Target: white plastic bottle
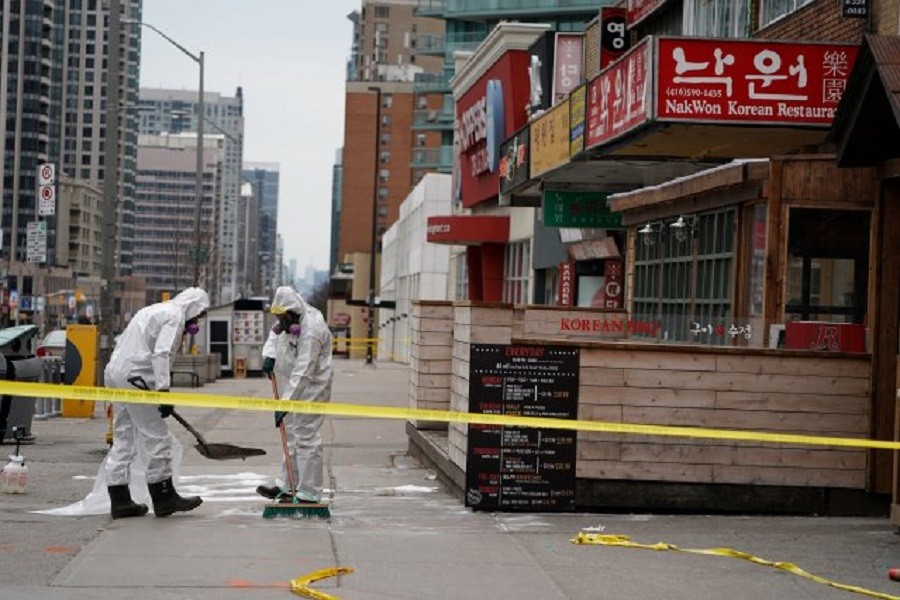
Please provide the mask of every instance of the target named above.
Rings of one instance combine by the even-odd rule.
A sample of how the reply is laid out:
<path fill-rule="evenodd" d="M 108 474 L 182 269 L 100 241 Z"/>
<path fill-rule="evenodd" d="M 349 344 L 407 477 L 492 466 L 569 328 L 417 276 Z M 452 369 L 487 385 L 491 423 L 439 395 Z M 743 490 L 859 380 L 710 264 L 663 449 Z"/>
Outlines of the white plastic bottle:
<path fill-rule="evenodd" d="M 28 470 L 25 464 L 23 456 L 17 455 L 9 455 L 9 461 L 0 474 L 0 491 L 9 494 L 23 494 L 27 493 L 28 478 Z"/>

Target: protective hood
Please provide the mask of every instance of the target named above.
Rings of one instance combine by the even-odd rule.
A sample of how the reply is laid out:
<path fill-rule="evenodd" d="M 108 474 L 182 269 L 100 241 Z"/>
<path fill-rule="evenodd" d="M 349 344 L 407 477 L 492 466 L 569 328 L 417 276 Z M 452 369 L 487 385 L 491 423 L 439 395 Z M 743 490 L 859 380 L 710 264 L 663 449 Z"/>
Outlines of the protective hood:
<path fill-rule="evenodd" d="M 185 320 L 189 320 L 205 312 L 210 307 L 210 301 L 207 292 L 200 288 L 194 287 L 183 290 L 169 301 L 181 307 L 184 312 Z"/>
<path fill-rule="evenodd" d="M 276 291 L 270 309 L 271 314 L 280 315 L 289 311 L 294 312 L 302 318 L 306 312 L 306 304 L 301 295 L 292 288 L 288 286 L 280 286 Z"/>

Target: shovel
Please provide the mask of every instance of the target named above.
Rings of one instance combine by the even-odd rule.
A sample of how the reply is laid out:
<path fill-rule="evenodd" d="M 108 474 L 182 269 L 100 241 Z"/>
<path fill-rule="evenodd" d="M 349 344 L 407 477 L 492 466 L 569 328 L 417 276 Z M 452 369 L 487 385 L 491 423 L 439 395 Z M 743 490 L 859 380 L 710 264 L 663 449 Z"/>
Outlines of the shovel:
<path fill-rule="evenodd" d="M 194 436 L 199 443 L 194 446 L 200 454 L 208 459 L 219 460 L 226 460 L 239 458 L 243 460 L 249 457 L 266 455 L 265 450 L 256 448 L 246 448 L 230 444 L 216 443 L 208 443 L 200 433 L 196 430 L 182 417 L 173 408 L 172 416 Z"/>
<path fill-rule="evenodd" d="M 182 417 L 173 408 L 171 413 L 173 417 L 193 435 L 199 443 L 194 446 L 201 455 L 207 458 L 217 460 L 240 459 L 244 460 L 248 457 L 266 455 L 265 450 L 256 448 L 246 448 L 228 444 L 215 443 L 213 444 L 207 443 L 201 434 L 195 429 Z M 133 386 L 143 390 L 150 390 L 143 378 L 139 377 L 133 377 L 128 380 Z"/>

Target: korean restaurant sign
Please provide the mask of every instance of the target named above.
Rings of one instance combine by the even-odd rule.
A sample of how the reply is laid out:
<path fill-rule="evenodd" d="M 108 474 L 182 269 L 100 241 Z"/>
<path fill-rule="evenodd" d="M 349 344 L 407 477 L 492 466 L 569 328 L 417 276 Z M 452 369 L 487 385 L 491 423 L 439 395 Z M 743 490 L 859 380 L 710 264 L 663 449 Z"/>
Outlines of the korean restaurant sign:
<path fill-rule="evenodd" d="M 667 0 L 627 0 L 627 15 L 629 28 L 634 26 L 666 4 Z"/>
<path fill-rule="evenodd" d="M 622 229 L 622 213 L 612 213 L 607 205 L 607 196 L 601 193 L 588 191 L 556 190 L 548 190 L 544 189 L 542 194 L 543 218 L 544 225 L 549 227 Z"/>
<path fill-rule="evenodd" d="M 831 125 L 842 94 L 858 52 L 858 46 L 841 44 L 793 43 L 756 40 L 714 40 L 694 38 L 658 38 L 657 46 L 656 118 L 661 121 L 751 124 Z"/>
<path fill-rule="evenodd" d="M 530 178 L 535 178 L 556 167 L 568 162 L 570 150 L 569 99 L 566 98 L 532 122 L 530 126 Z"/>
<path fill-rule="evenodd" d="M 586 105 L 586 86 L 582 85 L 571 92 L 569 99 L 570 114 L 569 121 L 570 133 L 569 137 L 570 143 L 569 156 L 574 156 L 582 152 L 584 148 Z"/>
<path fill-rule="evenodd" d="M 587 101 L 587 128 L 584 147 L 588 149 L 610 141 L 649 121 L 651 116 L 652 103 L 650 99 L 652 78 L 651 51 L 650 37 L 646 39 L 604 71 L 588 84 Z"/>
<path fill-rule="evenodd" d="M 615 60 L 623 55 L 630 47 L 630 35 L 627 29 L 628 18 L 627 11 L 624 7 L 603 6 L 600 10 L 600 70 L 604 69 Z"/>

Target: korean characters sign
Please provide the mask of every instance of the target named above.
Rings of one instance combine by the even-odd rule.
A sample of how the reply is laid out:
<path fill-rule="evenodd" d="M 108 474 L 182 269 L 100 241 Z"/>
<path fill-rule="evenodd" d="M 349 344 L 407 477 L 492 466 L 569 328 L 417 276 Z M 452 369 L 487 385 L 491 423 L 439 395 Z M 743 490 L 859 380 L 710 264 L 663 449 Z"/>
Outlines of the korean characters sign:
<path fill-rule="evenodd" d="M 711 40 L 692 38 L 659 38 L 657 53 L 658 77 L 656 104 L 657 116 L 660 121 L 669 121 L 812 125 L 830 126 L 858 52 L 857 45 L 794 43 L 748 40 Z"/>
<path fill-rule="evenodd" d="M 530 128 L 530 176 L 534 178 L 556 167 L 568 162 L 570 150 L 569 99 L 565 99 L 531 123 Z"/>
<path fill-rule="evenodd" d="M 559 103 L 569 92 L 582 83 L 583 75 L 583 36 L 579 33 L 557 33 L 555 37 L 553 87 L 553 105 Z"/>
<path fill-rule="evenodd" d="M 624 7 L 603 6 L 600 11 L 600 70 L 605 69 L 615 60 L 627 52 L 630 46 L 630 36 L 627 30 L 627 11 Z"/>
<path fill-rule="evenodd" d="M 650 100 L 651 82 L 650 48 L 649 39 L 644 41 L 589 83 L 587 97 L 587 129 L 585 145 L 588 149 L 612 140 L 650 120 L 652 104 Z"/>

